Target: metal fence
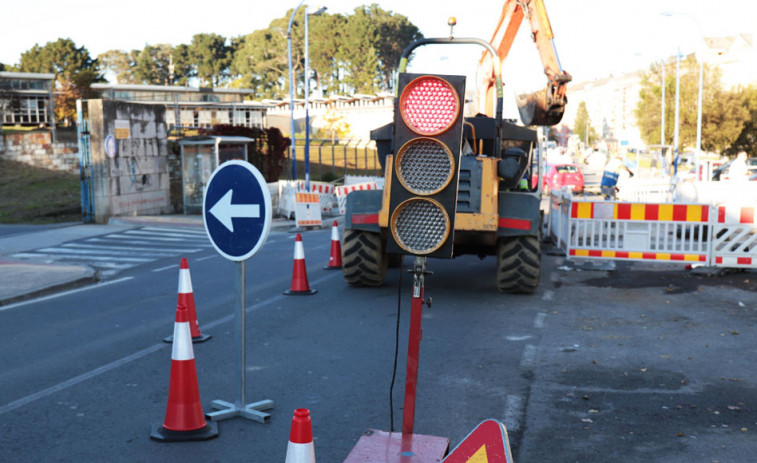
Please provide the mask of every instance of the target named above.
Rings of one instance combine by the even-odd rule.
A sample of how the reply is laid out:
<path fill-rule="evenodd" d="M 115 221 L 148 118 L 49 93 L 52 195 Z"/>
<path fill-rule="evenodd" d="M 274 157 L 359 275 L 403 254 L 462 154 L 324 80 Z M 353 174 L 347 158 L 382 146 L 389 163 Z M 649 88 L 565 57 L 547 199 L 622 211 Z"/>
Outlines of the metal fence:
<path fill-rule="evenodd" d="M 383 174 L 378 158 L 375 142 L 371 140 L 367 141 L 359 139 L 338 140 L 324 139 L 310 139 L 309 148 L 309 168 L 311 179 L 330 181 L 350 175 L 382 176 Z M 304 178 L 305 142 L 304 138 L 296 138 L 295 155 L 297 163 L 297 174 L 299 178 Z M 292 154 L 290 149 L 286 153 L 289 172 L 291 172 Z"/>

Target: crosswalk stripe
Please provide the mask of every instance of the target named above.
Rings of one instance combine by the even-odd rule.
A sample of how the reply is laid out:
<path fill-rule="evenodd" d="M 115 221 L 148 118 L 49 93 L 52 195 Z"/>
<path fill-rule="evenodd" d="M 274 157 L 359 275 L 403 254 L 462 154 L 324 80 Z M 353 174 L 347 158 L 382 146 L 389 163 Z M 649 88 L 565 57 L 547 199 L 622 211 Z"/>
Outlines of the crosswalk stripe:
<path fill-rule="evenodd" d="M 132 235 L 138 235 L 142 236 L 146 235 L 151 237 L 172 238 L 179 238 L 183 239 L 192 238 L 199 239 L 203 237 L 200 235 L 190 235 L 179 233 L 155 233 L 148 231 L 140 229 L 134 230 L 128 230 L 121 233 Z"/>
<path fill-rule="evenodd" d="M 155 260 L 156 257 L 166 257 L 174 255 L 176 253 L 168 253 L 157 250 L 148 253 L 134 252 L 110 250 L 106 252 L 100 249 L 84 249 L 72 248 L 55 247 L 51 248 L 43 248 L 36 250 L 37 252 L 58 254 L 65 255 L 90 255 L 101 256 L 105 255 L 110 256 L 122 256 L 133 257 L 143 256 L 151 260 Z"/>
<path fill-rule="evenodd" d="M 98 256 L 75 254 L 62 254 L 43 252 L 45 253 L 22 253 L 14 254 L 13 257 L 20 258 L 34 258 L 47 257 L 57 259 L 77 260 L 94 261 L 118 261 L 140 263 L 144 263 L 154 261 L 155 259 L 131 257 L 107 256 Z"/>
<path fill-rule="evenodd" d="M 88 249 L 113 250 L 119 251 L 119 250 L 139 252 L 139 251 L 167 253 L 171 254 L 180 253 L 192 253 L 201 251 L 201 248 L 169 248 L 163 247 L 157 248 L 137 247 L 110 245 L 89 244 L 67 243 L 61 246 L 65 248 Z"/>
<path fill-rule="evenodd" d="M 112 238 L 137 239 L 149 241 L 155 241 L 178 242 L 185 242 L 188 240 L 186 238 L 174 237 L 160 236 L 156 236 L 153 234 L 143 234 L 131 233 L 127 234 L 117 233 L 106 235 L 105 237 Z"/>
<path fill-rule="evenodd" d="M 207 233 L 203 230 L 200 229 L 196 230 L 185 230 L 177 231 L 176 229 L 156 227 L 144 227 L 140 230 L 163 232 L 174 234 L 191 235 L 198 236 L 207 237 Z"/>
<path fill-rule="evenodd" d="M 90 238 L 84 241 L 92 243 L 107 243 L 128 244 L 143 245 L 150 244 L 150 240 L 142 238 L 138 239 L 117 238 L 111 238 L 112 235 L 107 235 L 107 237 L 95 238 Z M 175 244 L 184 244 L 194 246 L 192 247 L 209 248 L 213 246 L 209 241 L 197 242 L 189 242 L 186 240 L 172 240 L 172 242 L 181 241 L 181 242 Z M 164 246 L 167 244 L 161 241 L 154 244 L 157 246 Z"/>

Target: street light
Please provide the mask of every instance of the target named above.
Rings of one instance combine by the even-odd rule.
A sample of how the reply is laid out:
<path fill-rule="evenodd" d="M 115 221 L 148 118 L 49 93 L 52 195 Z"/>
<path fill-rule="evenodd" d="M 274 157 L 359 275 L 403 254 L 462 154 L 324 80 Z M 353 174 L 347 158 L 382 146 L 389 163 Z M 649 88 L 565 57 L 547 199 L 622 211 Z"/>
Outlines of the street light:
<path fill-rule="evenodd" d="M 291 126 L 291 147 L 290 145 L 292 162 L 292 180 L 297 181 L 296 162 L 296 145 L 295 130 L 294 107 L 294 94 L 292 56 L 291 30 L 293 21 L 296 13 L 305 0 L 301 0 L 301 1 L 291 14 L 287 31 L 288 57 L 290 102 Z"/>
<path fill-rule="evenodd" d="M 326 11 L 327 7 L 322 7 L 312 13 L 308 13 L 309 6 L 305 6 L 305 80 L 304 78 L 305 87 L 304 91 L 305 97 L 305 175 L 306 191 L 310 191 L 309 153 L 309 140 L 310 132 L 309 109 L 309 88 L 310 84 L 309 55 L 308 19 L 310 15 L 319 15 Z"/>
<path fill-rule="evenodd" d="M 703 87 L 703 65 L 704 55 L 699 57 L 698 96 L 697 129 L 695 152 L 695 169 L 697 181 L 699 180 L 700 172 L 700 159 L 701 145 L 702 123 L 702 109 Z M 704 31 L 698 21 L 692 16 L 686 12 L 674 11 L 666 11 L 661 13 L 662 16 L 671 17 L 675 15 L 680 15 L 685 16 L 692 20 L 699 30 L 701 35 L 702 41 L 704 41 L 705 37 Z M 676 107 L 678 107 L 678 74 L 677 74 Z M 678 109 L 676 109 L 676 133 L 678 129 Z M 675 142 L 675 149 L 677 154 L 677 136 Z M 677 73 L 678 73 L 678 65 L 679 59 L 677 56 Z M 680 56 L 680 48 L 678 54 Z"/>

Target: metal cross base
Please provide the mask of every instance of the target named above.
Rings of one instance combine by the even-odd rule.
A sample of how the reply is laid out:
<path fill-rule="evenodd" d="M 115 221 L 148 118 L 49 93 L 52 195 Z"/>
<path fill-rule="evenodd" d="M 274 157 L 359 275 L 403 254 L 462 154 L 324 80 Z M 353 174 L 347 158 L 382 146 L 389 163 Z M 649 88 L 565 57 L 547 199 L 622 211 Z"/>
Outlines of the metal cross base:
<path fill-rule="evenodd" d="M 214 400 L 211 404 L 212 408 L 219 411 L 207 413 L 206 417 L 211 420 L 218 421 L 239 416 L 262 423 L 269 423 L 271 415 L 267 413 L 263 413 L 262 410 L 267 410 L 272 409 L 274 405 L 272 400 L 265 400 L 249 404 L 243 407 L 221 400 Z"/>

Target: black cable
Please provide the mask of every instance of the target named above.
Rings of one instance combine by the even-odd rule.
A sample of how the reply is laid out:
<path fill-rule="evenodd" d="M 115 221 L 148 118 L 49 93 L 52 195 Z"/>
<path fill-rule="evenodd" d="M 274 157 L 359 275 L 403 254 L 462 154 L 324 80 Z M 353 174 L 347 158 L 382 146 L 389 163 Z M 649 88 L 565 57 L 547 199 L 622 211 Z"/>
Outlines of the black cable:
<path fill-rule="evenodd" d="M 403 266 L 400 264 L 399 273 L 398 290 L 397 311 L 395 341 L 394 364 L 393 371 L 389 393 L 390 419 L 390 432 L 394 432 L 393 407 L 393 390 L 397 372 L 399 341 L 400 322 L 401 304 L 402 275 L 403 271 Z"/>

